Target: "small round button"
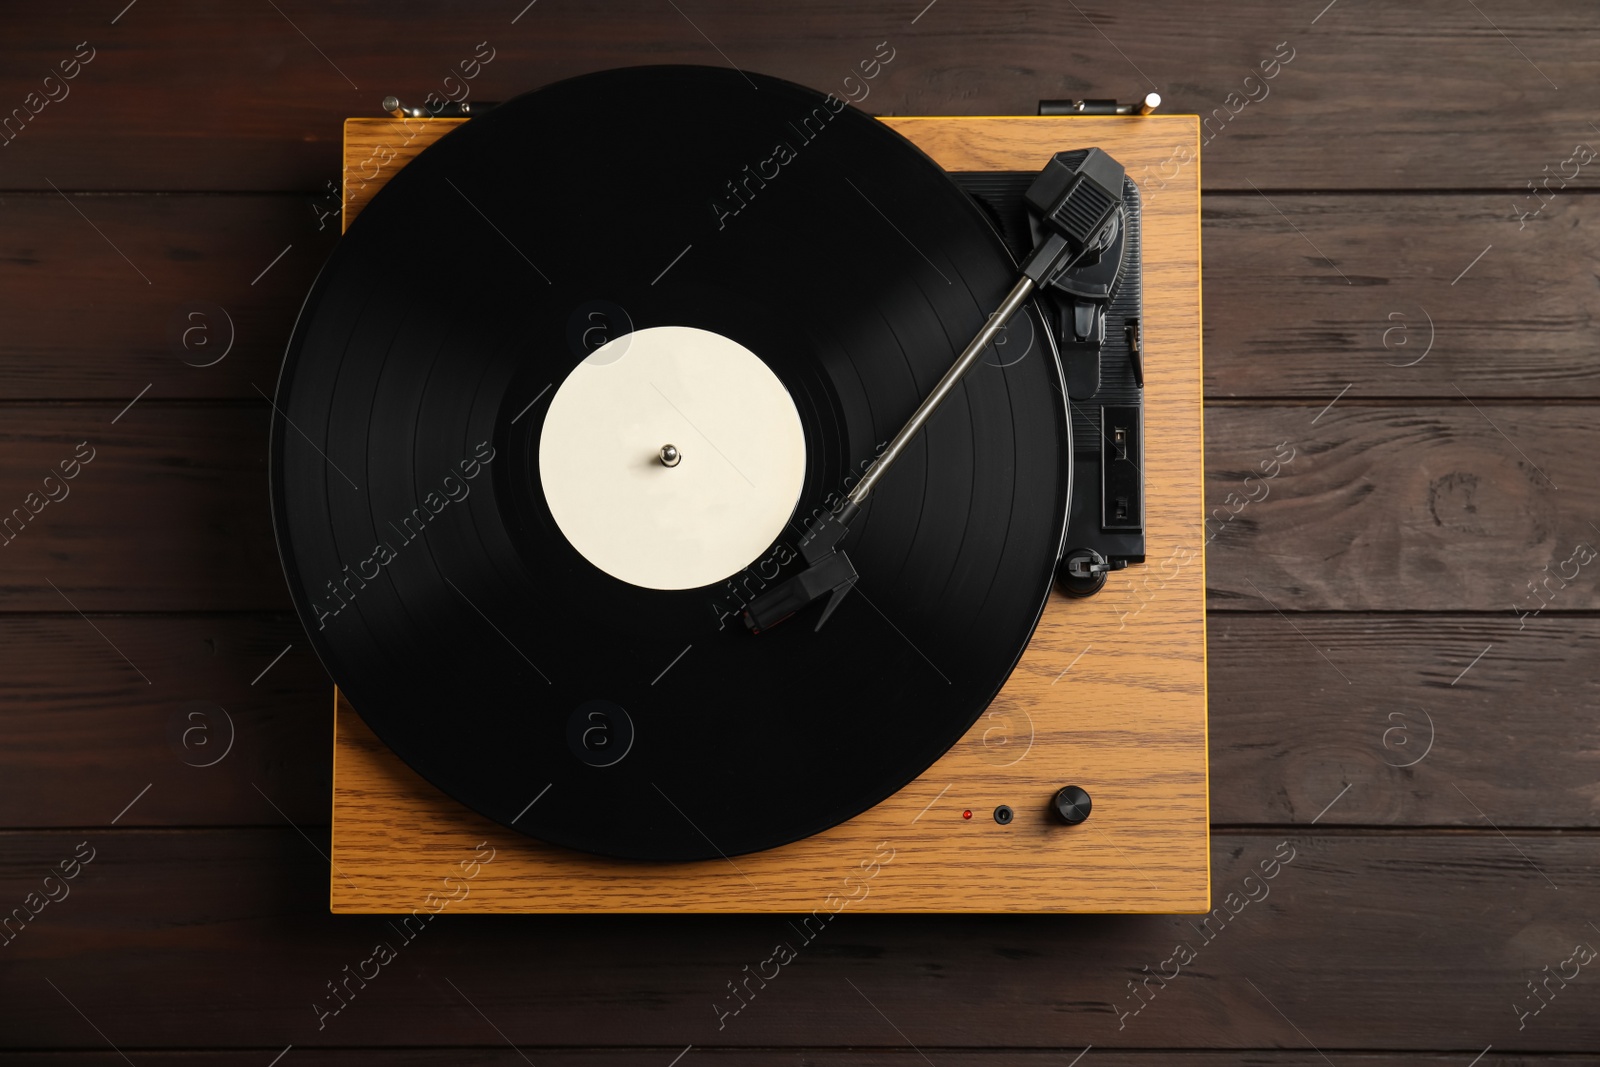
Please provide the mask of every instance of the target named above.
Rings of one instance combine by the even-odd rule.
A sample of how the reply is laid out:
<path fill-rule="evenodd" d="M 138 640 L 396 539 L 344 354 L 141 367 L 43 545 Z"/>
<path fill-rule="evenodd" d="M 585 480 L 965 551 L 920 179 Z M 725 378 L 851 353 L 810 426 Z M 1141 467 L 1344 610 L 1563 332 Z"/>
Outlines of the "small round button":
<path fill-rule="evenodd" d="M 1067 825 L 1076 825 L 1086 820 L 1092 809 L 1092 802 L 1088 793 L 1080 787 L 1069 785 L 1059 790 L 1055 795 L 1051 804 L 1052 809 L 1058 818 Z"/>

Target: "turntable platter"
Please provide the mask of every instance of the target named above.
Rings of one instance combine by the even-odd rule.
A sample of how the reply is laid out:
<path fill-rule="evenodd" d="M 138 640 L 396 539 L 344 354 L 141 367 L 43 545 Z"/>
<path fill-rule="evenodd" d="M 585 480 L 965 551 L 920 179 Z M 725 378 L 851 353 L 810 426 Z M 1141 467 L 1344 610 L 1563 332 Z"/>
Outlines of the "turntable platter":
<path fill-rule="evenodd" d="M 743 604 L 792 572 L 804 522 L 845 493 L 1011 288 L 1015 265 L 982 213 L 927 157 L 889 129 L 834 99 L 773 79 L 718 68 L 639 68 L 575 78 L 520 97 L 448 134 L 392 179 L 352 225 L 307 299 L 279 381 L 272 447 L 273 516 L 292 596 L 325 666 L 374 733 L 431 783 L 490 818 L 552 844 L 628 859 L 699 860 L 771 848 L 827 829 L 882 801 L 926 769 L 967 731 L 1005 681 L 1038 621 L 1060 547 L 1068 494 L 1068 426 L 1058 363 L 1047 342 L 1019 360 L 986 359 L 958 388 L 874 492 L 845 540 L 861 581 L 821 631 L 800 620 L 755 636 L 739 622 Z M 715 370 L 717 344 L 686 345 L 662 407 L 644 411 L 617 370 L 675 331 L 704 331 L 746 354 Z M 663 504 L 638 497 L 682 475 L 682 495 Z M 574 342 L 598 308 L 606 325 L 593 345 Z M 638 346 L 608 366 L 605 344 Z M 682 454 L 677 468 L 659 462 L 668 443 Z"/>

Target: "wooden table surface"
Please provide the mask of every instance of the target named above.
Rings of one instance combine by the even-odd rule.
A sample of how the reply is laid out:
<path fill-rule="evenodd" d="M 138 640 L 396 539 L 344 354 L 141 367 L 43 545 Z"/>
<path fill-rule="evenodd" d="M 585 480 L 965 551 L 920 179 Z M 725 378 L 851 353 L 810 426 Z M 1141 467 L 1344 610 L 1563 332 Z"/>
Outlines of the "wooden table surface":
<path fill-rule="evenodd" d="M 1260 1064 L 1592 1064 L 1600 1047 L 1600 682 L 1599 361 L 1596 357 L 1600 10 L 1583 1 L 1112 3 L 609 3 L 200 4 L 194 0 L 67 1 L 8 10 L 0 92 L 0 508 L 4 597 L 0 607 L 0 942 L 0 1064 L 333 1063 L 893 1065 Z M 1204 115 L 1206 426 L 1213 887 L 1238 913 L 1198 930 L 1190 917 L 841 916 L 733 1016 L 718 1009 L 789 933 L 780 917 L 441 916 L 421 933 L 327 911 L 328 683 L 293 619 L 272 543 L 266 492 L 267 401 L 296 310 L 338 231 L 339 123 L 390 93 L 497 99 L 566 75 L 636 62 L 729 62 L 832 90 L 883 42 L 895 57 L 857 91 L 875 114 L 1028 114 L 1040 97 L 1165 96 L 1165 109 Z M 1244 503 L 1244 478 L 1283 441 L 1296 449 L 1264 498 Z M 1135 178 L 1159 196 L 1162 168 Z"/>

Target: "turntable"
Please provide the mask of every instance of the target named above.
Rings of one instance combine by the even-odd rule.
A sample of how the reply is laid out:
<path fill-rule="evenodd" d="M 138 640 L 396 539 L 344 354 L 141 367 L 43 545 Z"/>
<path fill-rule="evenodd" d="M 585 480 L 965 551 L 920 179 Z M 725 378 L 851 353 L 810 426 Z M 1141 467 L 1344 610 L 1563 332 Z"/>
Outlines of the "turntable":
<path fill-rule="evenodd" d="M 1194 117 L 869 118 L 834 96 L 731 70 L 678 67 L 614 71 L 555 84 L 475 117 L 347 120 L 344 237 L 307 300 L 279 384 L 273 446 L 273 515 L 295 604 L 337 689 L 330 903 L 334 912 L 945 911 L 1203 912 L 1209 906 L 1197 167 L 1142 192 L 1141 179 L 1198 143 Z"/>

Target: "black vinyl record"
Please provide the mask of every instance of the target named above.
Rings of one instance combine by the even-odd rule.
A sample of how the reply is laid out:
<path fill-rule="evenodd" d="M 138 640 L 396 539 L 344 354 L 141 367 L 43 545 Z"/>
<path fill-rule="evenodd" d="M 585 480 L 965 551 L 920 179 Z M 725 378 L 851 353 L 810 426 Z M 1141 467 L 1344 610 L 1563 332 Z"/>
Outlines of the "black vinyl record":
<path fill-rule="evenodd" d="M 1016 268 L 987 220 L 934 163 L 897 134 L 839 100 L 774 79 L 725 69 L 660 66 L 587 75 L 527 94 L 457 128 L 396 174 L 352 224 L 307 298 L 279 382 L 272 445 L 273 514 L 294 603 L 326 667 L 374 732 L 425 779 L 482 814 L 546 842 L 615 857 L 673 861 L 726 857 L 785 844 L 848 820 L 906 786 L 962 737 L 1011 673 L 1040 615 L 1060 546 L 1068 496 L 1070 435 L 1054 346 L 1030 307 L 952 395 L 870 497 L 844 543 L 861 580 L 819 632 L 816 607 L 759 636 L 740 623 L 741 604 L 793 571 L 793 547 L 809 516 L 838 499 L 920 402 L 1010 288 Z M 804 429 L 806 468 L 798 505 L 778 543 L 723 582 L 688 590 L 641 589 L 590 565 L 555 524 L 540 481 L 540 429 L 553 393 L 599 340 L 667 324 L 716 331 L 755 352 L 790 392 Z"/>

